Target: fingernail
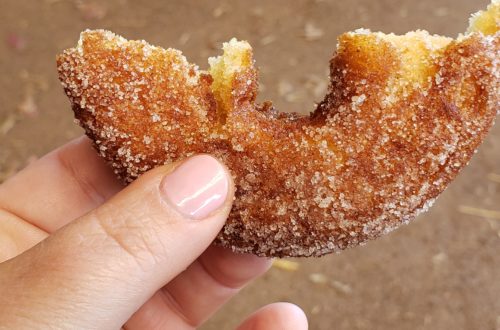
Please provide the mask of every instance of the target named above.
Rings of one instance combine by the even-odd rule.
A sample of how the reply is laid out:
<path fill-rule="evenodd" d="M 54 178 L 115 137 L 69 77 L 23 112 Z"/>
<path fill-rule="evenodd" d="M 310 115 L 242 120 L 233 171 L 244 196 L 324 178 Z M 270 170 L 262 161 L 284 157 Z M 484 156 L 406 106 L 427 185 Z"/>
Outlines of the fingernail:
<path fill-rule="evenodd" d="M 213 157 L 206 155 L 198 155 L 187 160 L 180 165 L 171 173 L 164 177 L 161 183 L 160 188 L 164 198 L 182 214 L 193 219 L 203 219 L 223 205 L 226 199 L 229 189 L 229 184 L 227 176 L 223 166 Z"/>

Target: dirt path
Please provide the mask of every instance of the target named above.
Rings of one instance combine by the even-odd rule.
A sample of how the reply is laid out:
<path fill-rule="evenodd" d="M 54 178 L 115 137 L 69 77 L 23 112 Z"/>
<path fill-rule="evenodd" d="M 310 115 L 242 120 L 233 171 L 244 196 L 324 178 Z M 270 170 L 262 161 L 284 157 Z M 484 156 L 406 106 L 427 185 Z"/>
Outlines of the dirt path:
<path fill-rule="evenodd" d="M 262 81 L 262 99 L 273 99 L 280 110 L 306 112 L 312 109 L 313 102 L 320 100 L 326 86 L 327 63 L 334 49 L 336 36 L 344 31 L 360 27 L 400 33 L 417 28 L 425 28 L 432 32 L 453 36 L 464 30 L 469 14 L 486 5 L 487 0 L 398 0 L 204 1 L 85 1 L 51 0 L 29 1 L 3 0 L 0 6 L 0 89 L 0 181 L 30 161 L 82 132 L 73 123 L 68 103 L 57 80 L 54 59 L 56 53 L 75 44 L 81 29 L 100 27 L 110 29 L 127 37 L 145 39 L 157 45 L 182 49 L 191 61 L 206 67 L 207 57 L 218 54 L 221 42 L 233 36 L 249 40 L 254 47 Z M 500 127 L 496 126 L 470 165 L 441 197 L 431 211 L 410 225 L 363 247 L 319 259 L 293 260 L 274 268 L 265 276 L 246 289 L 216 316 L 204 329 L 230 329 L 246 314 L 263 304 L 279 300 L 295 302 L 307 311 L 313 329 L 500 329 L 500 221 L 495 215 L 477 216 L 479 209 L 500 210 Z"/>

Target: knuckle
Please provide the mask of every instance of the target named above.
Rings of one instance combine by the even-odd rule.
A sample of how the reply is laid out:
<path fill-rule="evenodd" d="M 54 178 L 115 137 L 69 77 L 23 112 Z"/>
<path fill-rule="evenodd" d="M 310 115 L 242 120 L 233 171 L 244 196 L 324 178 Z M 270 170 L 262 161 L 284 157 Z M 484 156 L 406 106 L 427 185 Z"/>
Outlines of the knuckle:
<path fill-rule="evenodd" d="M 94 217 L 96 223 L 105 237 L 105 240 L 110 242 L 114 246 L 134 260 L 141 268 L 148 268 L 157 263 L 163 252 L 163 245 L 159 236 L 158 226 L 153 219 L 147 216 L 141 217 L 132 217 L 110 218 L 101 214 L 96 211 Z"/>

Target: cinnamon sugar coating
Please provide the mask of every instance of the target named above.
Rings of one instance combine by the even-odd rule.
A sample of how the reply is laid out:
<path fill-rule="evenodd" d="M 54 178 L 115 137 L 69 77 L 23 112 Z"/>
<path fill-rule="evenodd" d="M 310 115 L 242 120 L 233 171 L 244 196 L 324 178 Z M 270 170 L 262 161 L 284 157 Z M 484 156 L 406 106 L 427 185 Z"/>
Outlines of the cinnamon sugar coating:
<path fill-rule="evenodd" d="M 237 189 L 233 209 L 215 243 L 239 251 L 265 256 L 318 256 L 357 245 L 391 231 L 429 208 L 435 199 L 467 163 L 488 132 L 500 107 L 500 50 L 498 0 L 487 11 L 476 16 L 468 33 L 455 40 L 418 31 L 398 36 L 359 30 L 340 36 L 337 50 L 330 63 L 330 86 L 326 97 L 309 116 L 278 112 L 269 102 L 260 105 L 255 103 L 258 83 L 250 45 L 233 39 L 224 45 L 224 56 L 210 59 L 211 69 L 204 72 L 188 62 L 178 50 L 155 47 L 143 41 L 128 41 L 108 31 L 99 30 L 82 32 L 78 47 L 67 50 L 57 58 L 59 77 L 72 105 L 76 119 L 93 141 L 97 150 L 111 165 L 123 182 L 130 182 L 153 167 L 179 160 L 198 153 L 212 154 L 226 164 L 233 174 Z"/>

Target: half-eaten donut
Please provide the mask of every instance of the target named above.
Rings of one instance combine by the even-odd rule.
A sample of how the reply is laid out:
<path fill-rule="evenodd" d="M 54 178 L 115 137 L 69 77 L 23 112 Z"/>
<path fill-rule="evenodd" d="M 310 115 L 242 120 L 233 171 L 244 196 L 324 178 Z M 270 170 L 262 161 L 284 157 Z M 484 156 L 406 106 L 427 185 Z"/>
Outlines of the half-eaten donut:
<path fill-rule="evenodd" d="M 362 29 L 340 35 L 336 53 L 332 59 L 329 92 L 309 116 L 277 112 L 270 102 L 255 104 L 258 82 L 250 44 L 234 39 L 223 45 L 223 56 L 209 59 L 210 69 L 205 72 L 187 61 L 179 50 L 157 48 L 143 41 L 129 41 L 108 31 L 84 31 L 76 48 L 66 50 L 57 59 L 59 77 L 70 100 L 77 120 L 92 140 L 101 156 L 109 162 L 123 181 L 130 182 L 153 167 L 179 160 L 198 153 L 212 154 L 226 164 L 232 173 L 237 187 L 236 199 L 228 221 L 216 240 L 219 245 L 263 256 L 317 256 L 351 247 L 389 232 L 427 209 L 470 159 L 492 125 L 500 104 L 500 40 L 499 36 L 500 2 L 496 0 L 486 10 L 473 16 L 468 32 L 455 39 L 430 35 L 424 31 L 410 32 L 403 36 L 389 35 Z"/>

